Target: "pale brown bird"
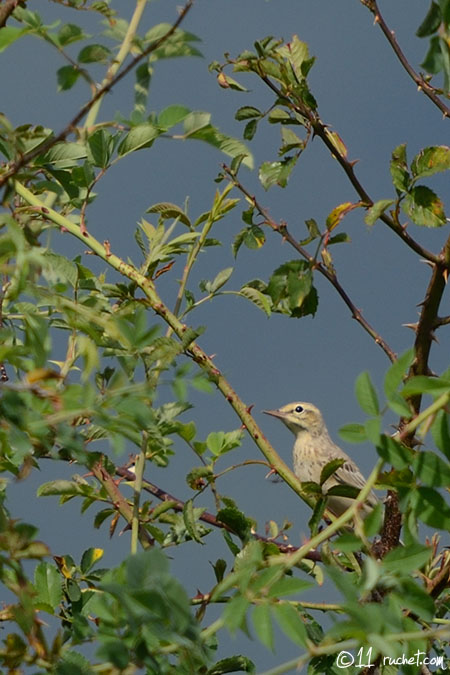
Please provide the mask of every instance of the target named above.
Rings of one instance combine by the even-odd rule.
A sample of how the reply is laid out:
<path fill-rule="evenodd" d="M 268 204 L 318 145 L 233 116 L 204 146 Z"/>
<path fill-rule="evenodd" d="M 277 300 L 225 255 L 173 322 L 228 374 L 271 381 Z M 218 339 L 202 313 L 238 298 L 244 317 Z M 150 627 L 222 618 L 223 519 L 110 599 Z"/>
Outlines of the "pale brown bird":
<path fill-rule="evenodd" d="M 293 466 L 295 475 L 303 482 L 312 481 L 319 484 L 323 467 L 334 459 L 341 459 L 345 460 L 342 466 L 335 471 L 322 485 L 322 489 L 325 495 L 331 487 L 339 485 L 347 485 L 355 487 L 361 490 L 365 485 L 366 481 L 357 466 L 347 454 L 331 440 L 320 410 L 311 403 L 303 402 L 294 402 L 275 410 L 266 410 L 262 412 L 278 418 L 286 425 L 295 436 L 295 441 L 293 449 Z M 327 501 L 327 507 L 334 515 L 339 516 L 353 503 L 353 499 L 349 497 L 330 495 Z M 367 515 L 377 504 L 379 500 L 371 490 L 361 508 L 363 516 Z"/>

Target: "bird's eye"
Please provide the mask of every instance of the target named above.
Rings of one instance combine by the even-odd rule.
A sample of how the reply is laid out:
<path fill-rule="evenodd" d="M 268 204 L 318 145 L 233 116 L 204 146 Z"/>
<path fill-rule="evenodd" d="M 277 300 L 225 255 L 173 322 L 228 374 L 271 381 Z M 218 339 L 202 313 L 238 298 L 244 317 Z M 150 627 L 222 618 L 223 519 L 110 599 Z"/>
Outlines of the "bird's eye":
<path fill-rule="evenodd" d="M 298 405 L 295 409 L 296 414 L 297 413 L 299 413 L 303 412 L 304 408 L 302 406 Z"/>

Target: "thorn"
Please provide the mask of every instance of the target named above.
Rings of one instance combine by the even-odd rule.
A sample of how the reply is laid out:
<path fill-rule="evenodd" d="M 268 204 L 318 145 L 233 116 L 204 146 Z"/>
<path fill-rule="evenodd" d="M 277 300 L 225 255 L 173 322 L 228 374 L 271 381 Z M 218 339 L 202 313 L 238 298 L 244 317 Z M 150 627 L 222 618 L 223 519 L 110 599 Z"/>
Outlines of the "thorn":
<path fill-rule="evenodd" d="M 417 332 L 418 327 L 418 323 L 406 323 L 401 325 L 404 327 L 406 327 L 411 329 L 415 332 Z"/>
<path fill-rule="evenodd" d="M 434 263 L 426 259 L 420 259 L 420 263 L 421 262 L 428 265 L 432 268 L 434 268 Z"/>
<path fill-rule="evenodd" d="M 443 272 L 443 275 L 446 285 L 448 281 L 448 268 L 445 268 Z"/>

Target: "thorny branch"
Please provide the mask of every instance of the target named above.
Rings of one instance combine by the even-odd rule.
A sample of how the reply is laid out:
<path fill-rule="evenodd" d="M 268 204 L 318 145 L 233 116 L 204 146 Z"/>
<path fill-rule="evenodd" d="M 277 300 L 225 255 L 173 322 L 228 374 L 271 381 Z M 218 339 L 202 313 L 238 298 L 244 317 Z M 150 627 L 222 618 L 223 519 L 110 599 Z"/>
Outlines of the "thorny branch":
<path fill-rule="evenodd" d="M 450 116 L 450 109 L 439 97 L 436 92 L 435 88 L 431 85 L 420 75 L 412 68 L 395 37 L 395 32 L 389 29 L 378 7 L 376 0 L 360 0 L 364 4 L 374 16 L 374 22 L 379 25 L 383 33 L 387 39 L 398 59 L 405 70 L 418 87 L 418 90 L 423 92 L 441 111 L 446 119 Z"/>
<path fill-rule="evenodd" d="M 91 109 L 99 99 L 100 99 L 131 71 L 132 71 L 139 62 L 157 49 L 168 39 L 173 35 L 193 5 L 194 0 L 188 0 L 181 10 L 177 19 L 163 36 L 151 44 L 144 50 L 131 60 L 129 64 L 120 71 L 109 81 L 99 88 L 93 96 L 79 111 L 74 117 L 59 134 L 53 136 L 33 150 L 24 154 L 18 159 L 10 165 L 8 169 L 1 174 L 0 179 L 0 187 L 6 183 L 12 176 L 16 175 L 19 170 L 37 156 L 46 152 L 57 143 L 66 139 L 69 134 L 73 132 L 76 127 L 83 118 Z"/>
<path fill-rule="evenodd" d="M 299 254 L 311 264 L 314 270 L 316 270 L 328 280 L 336 290 L 351 312 L 352 316 L 383 350 L 392 363 L 397 359 L 396 354 L 364 317 L 362 313 L 354 304 L 344 289 L 339 282 L 336 274 L 329 271 L 323 264 L 318 261 L 302 246 L 298 242 L 290 233 L 285 223 L 278 223 L 272 219 L 268 212 L 258 201 L 254 196 L 249 193 L 228 166 L 223 165 L 224 171 L 236 187 L 255 208 L 269 227 L 280 234 Z"/>

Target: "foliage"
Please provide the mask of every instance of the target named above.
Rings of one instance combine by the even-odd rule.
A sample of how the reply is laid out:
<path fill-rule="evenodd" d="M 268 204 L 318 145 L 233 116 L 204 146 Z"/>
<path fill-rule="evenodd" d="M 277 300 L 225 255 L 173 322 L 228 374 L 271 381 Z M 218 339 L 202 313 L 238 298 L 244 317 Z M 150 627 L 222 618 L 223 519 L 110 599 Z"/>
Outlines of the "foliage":
<path fill-rule="evenodd" d="M 46 672 L 61 675 L 101 672 L 198 673 L 254 672 L 255 666 L 245 654 L 216 657 L 222 629 L 254 635 L 266 648 L 277 651 L 279 631 L 293 643 L 300 656 L 279 666 L 279 674 L 308 663 L 309 673 L 351 673 L 351 667 L 337 667 L 336 656 L 350 650 L 377 664 L 419 651 L 438 660 L 448 645 L 450 555 L 438 536 L 450 532 L 450 433 L 449 428 L 450 372 L 432 373 L 428 361 L 436 331 L 450 323 L 439 311 L 450 268 L 450 247 L 444 203 L 428 180 L 450 169 L 450 148 L 442 144 L 425 147 L 409 161 L 405 144 L 393 148 L 390 166 L 392 191 L 374 201 L 360 182 L 343 140 L 323 122 L 308 76 L 315 63 L 306 43 L 295 36 L 287 43 L 269 36 L 237 56 L 210 65 L 222 90 L 253 96 L 236 78 L 245 77 L 270 93 L 265 111 L 250 103 L 237 109 L 236 120 L 244 122 L 242 142 L 214 127 L 210 114 L 177 103 L 148 112 L 151 78 L 162 60 L 198 56 L 198 38 L 181 27 L 193 3 L 187 2 L 175 22 L 138 31 L 143 3 L 137 2 L 131 22 L 119 17 L 107 2 L 68 1 L 60 6 L 99 13 L 107 30 L 93 41 L 75 21 L 46 26 L 39 14 L 20 3 L 1 16 L 0 52 L 29 35 L 46 43 L 64 62 L 55 75 L 61 93 L 87 82 L 92 96 L 59 133 L 34 121 L 17 127 L 3 113 L 0 117 L 1 182 L 4 208 L 0 217 L 1 317 L 0 469 L 4 475 L 0 497 L 0 579 L 10 598 L 0 612 L 5 629 L 0 658 L 5 673 Z M 298 319 L 315 315 L 320 305 L 316 286 L 318 274 L 333 286 L 374 345 L 380 346 L 389 361 L 382 395 L 366 371 L 356 379 L 355 394 L 367 421 L 342 428 L 345 441 L 372 443 L 380 458 L 365 487 L 347 512 L 320 528 L 326 505 L 321 485 L 302 485 L 266 440 L 244 402 L 197 341 L 205 329 L 194 322 L 193 313 L 202 304 L 225 294 L 244 298 L 270 316 L 275 313 Z M 149 206 L 135 233 L 137 263 L 120 257 L 113 242 L 96 240 L 89 217 L 104 175 L 135 152 L 149 153 L 162 139 L 203 141 L 231 159 L 220 171 L 214 196 L 204 212 L 192 215 L 187 207 L 164 201 Z M 355 305 L 339 280 L 332 246 L 351 241 L 339 227 L 352 212 L 363 213 L 368 227 L 388 227 L 404 244 L 432 268 L 410 350 L 398 356 Z M 258 174 L 264 197 L 273 187 L 290 188 L 307 147 L 315 136 L 344 170 L 358 197 L 335 206 L 322 224 L 309 217 L 300 242 L 282 219 L 277 222 L 241 179 L 241 167 L 254 168 L 248 144 L 266 123 L 281 130 L 278 155 L 261 163 Z M 72 478 L 43 482 L 37 492 L 41 499 L 79 502 L 82 514 L 94 506 L 93 525 L 115 534 L 119 523 L 131 532 L 130 555 L 112 570 L 97 567 L 104 551 L 88 547 L 75 561 L 70 555 L 51 556 L 47 544 L 39 540 L 36 525 L 18 521 L 8 510 L 9 478 L 24 480 L 49 462 L 76 466 Z M 220 477 L 238 468 L 234 452 L 248 434 L 268 464 L 312 508 L 311 539 L 299 548 L 286 544 L 289 524 L 270 523 L 270 536 L 256 535 L 257 523 L 220 489 Z M 252 279 L 231 290 L 233 267 L 223 268 L 193 289 L 191 273 L 209 247 L 219 246 L 216 223 L 235 215 L 240 204 L 244 226 L 235 237 L 232 249 L 238 266 L 243 246 L 256 254 L 279 234 L 290 248 L 285 260 L 262 279 Z M 448 112 L 450 2 L 433 2 L 417 34 L 431 41 L 423 66 L 430 75 L 444 73 L 442 89 L 405 67 L 434 105 Z M 204 544 L 218 527 L 233 565 L 220 558 L 212 564 L 208 591 L 191 598 L 172 572 L 164 549 L 189 543 L 204 561 Z M 145 464 L 168 468 L 182 442 L 196 458 L 186 477 L 191 497 L 184 502 L 142 477 Z M 205 439 L 198 433 L 191 398 L 192 388 L 214 393 L 237 413 L 236 429 L 214 429 Z M 136 79 L 134 106 L 113 121 L 98 120 L 105 95 L 131 71 Z M 83 258 L 61 254 L 56 243 L 59 233 L 79 239 L 92 256 L 105 264 L 100 273 Z M 359 507 L 374 484 L 389 491 L 385 514 L 380 504 L 363 522 Z M 339 604 L 309 602 L 302 594 L 322 584 L 325 578 L 343 597 Z M 179 260 L 183 270 L 173 307 L 161 299 Z M 436 252 L 424 248 L 415 228 L 436 228 L 441 248 Z M 391 436 L 382 431 L 387 412 L 399 416 L 398 432 Z M 385 23 L 374 0 L 362 0 L 384 31 Z M 340 459 L 324 467 L 321 484 L 343 463 Z M 136 458 L 135 470 L 123 462 L 123 452 L 132 448 Z M 216 512 L 206 511 L 205 494 L 213 494 Z M 423 542 L 421 524 L 438 531 Z M 106 70 L 100 87 L 95 85 L 97 68 Z M 322 625 L 316 610 L 335 617 Z M 209 607 L 217 609 L 215 621 L 209 620 Z M 388 31 L 396 55 L 402 52 Z"/>

